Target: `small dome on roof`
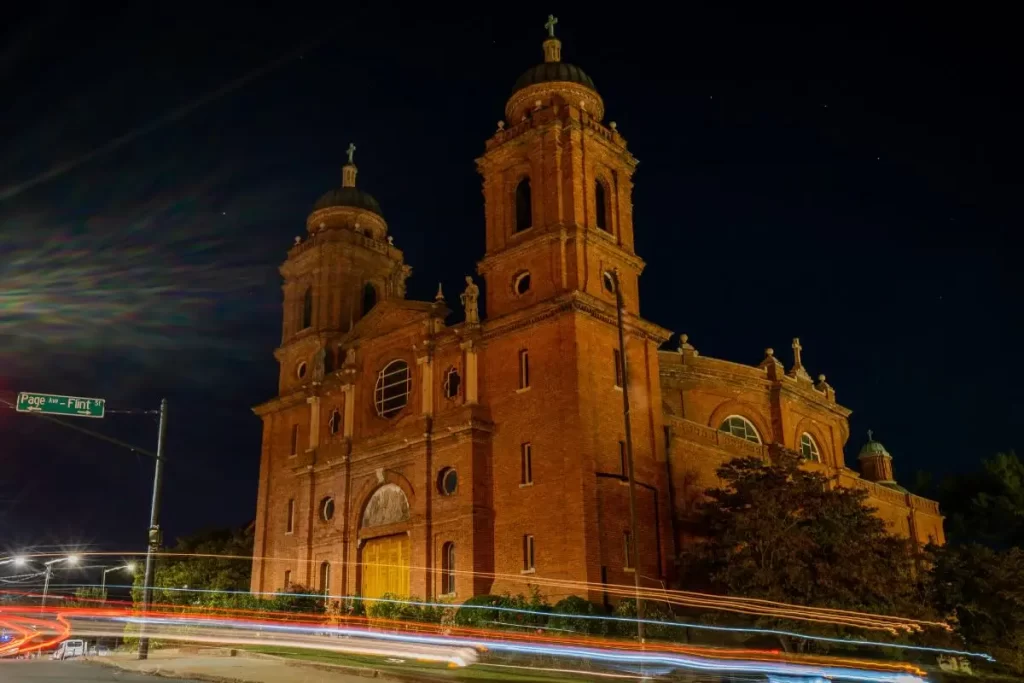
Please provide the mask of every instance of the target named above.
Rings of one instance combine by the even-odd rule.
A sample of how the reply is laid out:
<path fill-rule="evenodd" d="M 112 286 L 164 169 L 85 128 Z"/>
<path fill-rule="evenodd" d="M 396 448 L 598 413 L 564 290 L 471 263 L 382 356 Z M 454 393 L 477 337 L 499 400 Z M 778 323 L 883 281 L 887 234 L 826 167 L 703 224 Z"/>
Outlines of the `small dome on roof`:
<path fill-rule="evenodd" d="M 891 457 L 891 455 L 880 442 L 876 441 L 872 438 L 872 430 L 868 431 L 869 438 L 868 440 L 861 449 L 858 455 L 858 458 L 862 458 L 880 456 Z"/>

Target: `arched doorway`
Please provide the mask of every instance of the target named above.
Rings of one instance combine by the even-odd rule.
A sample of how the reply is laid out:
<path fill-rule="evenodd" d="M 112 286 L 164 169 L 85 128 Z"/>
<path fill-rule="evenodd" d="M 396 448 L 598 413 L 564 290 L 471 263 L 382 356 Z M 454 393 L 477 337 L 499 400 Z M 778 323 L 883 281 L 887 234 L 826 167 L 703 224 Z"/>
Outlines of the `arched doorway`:
<path fill-rule="evenodd" d="M 361 594 L 364 599 L 371 600 L 389 594 L 408 597 L 410 589 L 410 540 L 407 532 L 368 538 L 361 548 Z M 361 519 L 361 529 L 366 530 L 398 524 L 409 521 L 409 502 L 403 490 L 395 484 L 389 483 L 378 488 L 369 499 Z"/>

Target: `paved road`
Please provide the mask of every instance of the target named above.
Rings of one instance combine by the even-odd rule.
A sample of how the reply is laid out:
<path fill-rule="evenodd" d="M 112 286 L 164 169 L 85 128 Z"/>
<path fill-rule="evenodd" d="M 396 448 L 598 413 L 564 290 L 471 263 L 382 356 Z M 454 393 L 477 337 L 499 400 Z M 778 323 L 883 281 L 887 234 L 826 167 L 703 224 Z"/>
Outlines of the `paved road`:
<path fill-rule="evenodd" d="M 157 681 L 165 683 L 200 683 L 183 679 L 156 678 L 143 674 L 123 671 L 115 668 L 82 662 L 37 660 L 25 661 L 0 661 L 0 683 L 44 683 L 57 682 L 92 683 L 153 683 Z"/>

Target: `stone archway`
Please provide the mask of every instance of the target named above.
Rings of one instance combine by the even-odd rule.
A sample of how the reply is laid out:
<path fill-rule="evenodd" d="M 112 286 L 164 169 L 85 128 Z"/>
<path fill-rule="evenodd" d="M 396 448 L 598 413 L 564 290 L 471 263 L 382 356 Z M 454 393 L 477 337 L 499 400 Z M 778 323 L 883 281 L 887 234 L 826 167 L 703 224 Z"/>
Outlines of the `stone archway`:
<path fill-rule="evenodd" d="M 372 535 L 361 543 L 360 560 L 360 593 L 364 599 L 373 600 L 385 594 L 408 596 L 410 589 L 410 565 L 411 547 L 409 535 L 406 530 L 372 537 L 373 530 L 387 531 L 396 530 L 409 521 L 410 507 L 405 493 L 397 484 L 387 483 L 376 489 L 367 502 L 360 521 L 360 536 L 368 532 Z"/>

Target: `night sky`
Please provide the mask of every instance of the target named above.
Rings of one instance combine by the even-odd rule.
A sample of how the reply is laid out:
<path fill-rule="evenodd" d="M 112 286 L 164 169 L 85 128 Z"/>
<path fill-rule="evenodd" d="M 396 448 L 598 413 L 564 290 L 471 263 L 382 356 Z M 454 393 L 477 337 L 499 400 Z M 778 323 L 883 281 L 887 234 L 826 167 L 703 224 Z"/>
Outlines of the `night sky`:
<path fill-rule="evenodd" d="M 493 132 L 517 76 L 540 59 L 547 13 L 557 14 L 564 58 L 590 73 L 639 164 L 634 197 L 637 251 L 649 264 L 640 282 L 644 317 L 684 333 L 702 354 L 756 365 L 769 345 L 789 364 L 791 338 L 799 335 L 810 373 L 826 373 L 842 404 L 854 410 L 846 460 L 851 467 L 870 427 L 894 456 L 898 479 L 911 486 L 919 469 L 939 476 L 966 469 L 999 450 L 1023 449 L 1021 250 L 1022 153 L 1019 37 L 1010 17 L 930 6 L 926 15 L 855 5 L 841 15 L 819 3 L 789 10 L 767 2 L 721 9 L 683 3 L 674 15 L 635 7 L 497 5 L 489 14 L 430 8 L 428 16 L 378 2 L 372 8 L 279 5 L 272 14 L 244 4 L 230 11 L 189 3 L 104 12 L 50 3 L 21 16 L 7 7 L 0 49 L 0 398 L 25 390 L 105 397 L 110 408 L 155 408 L 162 395 L 171 401 L 164 527 L 169 538 L 208 526 L 243 525 L 254 517 L 261 430 L 249 408 L 275 395 L 281 300 L 278 267 L 317 197 L 339 184 L 345 146 L 355 142 L 360 186 L 379 199 L 392 235 L 414 269 L 409 298 L 432 298 L 440 280 L 451 298 L 484 250 L 483 203 L 474 161 Z M 33 418 L 0 408 L 0 554 L 31 544 L 143 549 L 153 461 Z M 114 416 L 75 423 L 154 449 L 156 423 L 147 416 Z"/>

